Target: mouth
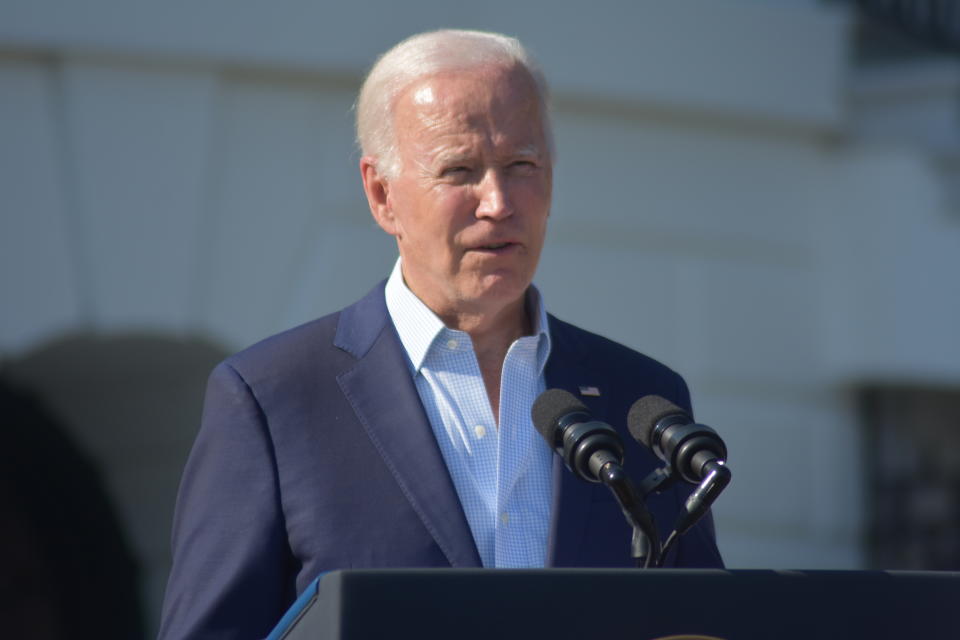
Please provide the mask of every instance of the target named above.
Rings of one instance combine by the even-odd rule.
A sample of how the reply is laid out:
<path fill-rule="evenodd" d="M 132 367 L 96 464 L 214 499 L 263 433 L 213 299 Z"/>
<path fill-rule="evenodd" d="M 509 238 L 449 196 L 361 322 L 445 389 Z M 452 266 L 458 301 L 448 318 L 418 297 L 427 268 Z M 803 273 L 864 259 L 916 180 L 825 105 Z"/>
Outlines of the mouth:
<path fill-rule="evenodd" d="M 510 240 L 505 240 L 501 242 L 489 242 L 485 244 L 478 244 L 473 247 L 472 251 L 480 251 L 486 253 L 502 253 L 520 245 L 517 243 Z"/>

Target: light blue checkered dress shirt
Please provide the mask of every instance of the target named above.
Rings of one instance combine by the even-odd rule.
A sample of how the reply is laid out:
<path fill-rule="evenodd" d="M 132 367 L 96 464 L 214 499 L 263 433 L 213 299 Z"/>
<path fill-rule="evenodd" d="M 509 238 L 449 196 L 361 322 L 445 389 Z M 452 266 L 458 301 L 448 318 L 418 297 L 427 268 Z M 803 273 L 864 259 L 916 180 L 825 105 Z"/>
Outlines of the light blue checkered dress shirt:
<path fill-rule="evenodd" d="M 541 567 L 545 565 L 552 493 L 551 474 L 553 453 L 532 426 L 530 411 L 535 398 L 545 389 L 543 371 L 551 348 L 546 316 L 538 291 L 531 286 L 532 307 L 536 309 L 534 335 L 518 338 L 510 347 L 502 367 L 498 430 L 469 334 L 448 328 L 404 283 L 398 259 L 386 286 L 385 295 L 389 312 L 409 359 L 415 384 L 462 505 L 484 567 L 510 568 Z"/>

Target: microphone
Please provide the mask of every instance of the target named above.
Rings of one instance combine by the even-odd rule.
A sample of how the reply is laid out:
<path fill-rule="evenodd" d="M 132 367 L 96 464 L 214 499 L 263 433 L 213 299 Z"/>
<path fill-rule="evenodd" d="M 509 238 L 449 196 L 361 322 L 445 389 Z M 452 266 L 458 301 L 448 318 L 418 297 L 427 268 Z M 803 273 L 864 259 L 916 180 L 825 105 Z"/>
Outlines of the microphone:
<path fill-rule="evenodd" d="M 628 430 L 635 439 L 650 449 L 686 481 L 698 485 L 687 499 L 674 531 L 664 545 L 664 556 L 678 535 L 685 533 L 706 513 L 710 506 L 729 483 L 731 478 L 731 472 L 725 464 L 727 453 L 725 444 L 716 432 L 706 425 L 696 424 L 684 410 L 660 396 L 650 395 L 641 398 L 633 404 L 628 414 Z"/>
<path fill-rule="evenodd" d="M 715 431 L 706 425 L 696 424 L 684 410 L 660 396 L 648 395 L 637 400 L 630 409 L 628 415 L 628 430 L 636 440 L 649 448 L 685 480 L 698 485 L 717 464 L 723 465 L 727 456 L 727 450 L 723 441 Z"/>
<path fill-rule="evenodd" d="M 534 426 L 547 443 L 564 461 L 567 468 L 580 478 L 590 482 L 602 482 L 600 475 L 602 467 L 612 462 L 620 466 L 623 462 L 623 446 L 619 435 L 610 425 L 594 420 L 586 406 L 570 393 L 561 389 L 549 389 L 540 395 L 533 405 L 531 413 Z"/>
<path fill-rule="evenodd" d="M 534 401 L 531 413 L 534 426 L 547 443 L 564 461 L 566 467 L 578 477 L 589 482 L 602 483 L 613 493 L 633 531 L 630 552 L 640 566 L 656 566 L 661 558 L 659 537 L 653 519 L 623 468 L 623 444 L 616 430 L 608 424 L 595 420 L 585 405 L 569 392 L 561 389 L 548 389 Z"/>

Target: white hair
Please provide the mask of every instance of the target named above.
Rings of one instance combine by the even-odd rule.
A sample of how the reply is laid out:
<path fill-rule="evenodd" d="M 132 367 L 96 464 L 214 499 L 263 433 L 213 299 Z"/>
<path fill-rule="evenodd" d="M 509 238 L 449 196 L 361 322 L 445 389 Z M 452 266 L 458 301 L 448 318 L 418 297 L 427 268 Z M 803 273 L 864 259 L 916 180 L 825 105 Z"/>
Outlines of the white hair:
<path fill-rule="evenodd" d="M 540 106 L 541 120 L 551 157 L 554 153 L 552 132 L 549 117 L 549 91 L 543 74 L 536 62 L 517 39 L 500 34 L 479 31 L 446 29 L 413 35 L 396 45 L 380 57 L 369 72 L 361 88 L 356 105 L 357 141 L 363 155 L 375 157 L 378 170 L 387 177 L 395 177 L 400 169 L 394 129 L 394 110 L 397 98 L 410 84 L 421 78 L 443 72 L 493 65 L 507 67 L 519 66 L 530 74 L 534 82 Z"/>

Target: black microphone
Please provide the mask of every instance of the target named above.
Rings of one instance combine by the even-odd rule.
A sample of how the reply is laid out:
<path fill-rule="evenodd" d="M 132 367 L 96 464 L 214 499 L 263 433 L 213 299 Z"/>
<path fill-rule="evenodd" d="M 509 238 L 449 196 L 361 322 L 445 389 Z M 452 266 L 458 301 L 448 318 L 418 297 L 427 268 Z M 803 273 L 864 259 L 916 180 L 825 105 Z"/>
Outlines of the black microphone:
<path fill-rule="evenodd" d="M 559 389 L 550 389 L 541 394 L 534 402 L 531 413 L 534 426 L 548 444 L 564 461 L 567 468 L 585 481 L 603 483 L 613 493 L 633 531 L 630 552 L 640 566 L 655 566 L 659 563 L 661 546 L 654 521 L 623 468 L 623 444 L 616 430 L 608 424 L 595 420 L 585 405 L 569 392 Z"/>
<path fill-rule="evenodd" d="M 641 398 L 634 403 L 628 414 L 628 430 L 636 440 L 649 448 L 685 480 L 694 484 L 700 484 L 714 466 L 724 464 L 728 452 L 723 441 L 715 431 L 706 425 L 696 424 L 684 410 L 660 396 L 649 395 Z"/>
<path fill-rule="evenodd" d="M 684 509 L 664 547 L 664 556 L 677 537 L 686 532 L 702 517 L 730 481 L 731 473 L 725 463 L 727 455 L 726 446 L 717 433 L 708 426 L 694 423 L 687 412 L 660 396 L 650 395 L 641 398 L 633 404 L 628 414 L 628 430 L 635 439 L 652 450 L 655 454 L 668 464 L 672 472 L 679 474 L 685 481 L 698 485 L 685 502 Z"/>
<path fill-rule="evenodd" d="M 623 446 L 619 435 L 610 425 L 594 420 L 586 406 L 572 394 L 562 389 L 549 389 L 540 395 L 533 405 L 531 413 L 534 426 L 547 443 L 564 461 L 567 468 L 580 478 L 592 482 L 601 482 L 600 474 L 603 467 L 612 461 L 621 466 L 623 462 Z"/>

